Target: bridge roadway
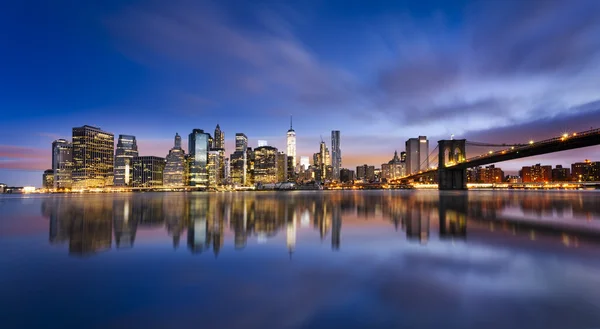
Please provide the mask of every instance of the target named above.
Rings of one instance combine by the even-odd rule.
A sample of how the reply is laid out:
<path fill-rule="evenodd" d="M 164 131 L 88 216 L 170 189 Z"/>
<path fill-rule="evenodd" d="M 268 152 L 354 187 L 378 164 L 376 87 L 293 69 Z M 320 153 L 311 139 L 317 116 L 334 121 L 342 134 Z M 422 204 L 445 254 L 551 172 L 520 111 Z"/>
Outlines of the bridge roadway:
<path fill-rule="evenodd" d="M 594 129 L 557 137 L 532 143 L 522 146 L 514 147 L 469 158 L 461 162 L 445 164 L 445 168 L 451 170 L 465 170 L 468 168 L 486 165 L 511 160 L 539 155 L 592 146 L 600 144 L 600 129 Z M 400 178 L 409 181 L 424 176 L 436 174 L 439 168 L 435 168 Z"/>

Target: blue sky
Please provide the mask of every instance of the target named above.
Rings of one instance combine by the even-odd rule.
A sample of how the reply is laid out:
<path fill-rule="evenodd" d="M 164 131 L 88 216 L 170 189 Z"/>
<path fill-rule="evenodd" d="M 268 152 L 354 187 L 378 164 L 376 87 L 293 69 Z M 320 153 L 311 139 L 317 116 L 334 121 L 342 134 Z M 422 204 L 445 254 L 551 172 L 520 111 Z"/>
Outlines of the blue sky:
<path fill-rule="evenodd" d="M 57 138 L 70 138 L 72 126 L 95 125 L 115 134 L 135 134 L 139 141 L 141 154 L 166 156 L 176 131 L 185 137 L 194 127 L 212 131 L 218 122 L 224 131 L 230 150 L 235 132 L 245 132 L 254 147 L 260 138 L 283 150 L 290 115 L 294 115 L 294 125 L 298 138 L 298 156 L 316 153 L 321 136 L 328 141 L 331 130 L 342 130 L 343 166 L 351 168 L 363 163 L 378 165 L 391 159 L 394 150 L 403 150 L 405 139 L 427 134 L 433 143 L 452 134 L 459 138 L 489 142 L 522 142 L 600 126 L 600 1 L 591 0 L 561 1 L 547 0 L 523 1 L 236 1 L 13 1 L 0 4 L 0 106 L 2 113 L 0 136 L 0 181 L 13 185 L 41 185 L 41 170 L 50 166 L 50 143 Z M 585 159 L 600 160 L 600 148 L 594 147 L 501 164 L 508 171 L 533 163 L 568 164 Z"/>

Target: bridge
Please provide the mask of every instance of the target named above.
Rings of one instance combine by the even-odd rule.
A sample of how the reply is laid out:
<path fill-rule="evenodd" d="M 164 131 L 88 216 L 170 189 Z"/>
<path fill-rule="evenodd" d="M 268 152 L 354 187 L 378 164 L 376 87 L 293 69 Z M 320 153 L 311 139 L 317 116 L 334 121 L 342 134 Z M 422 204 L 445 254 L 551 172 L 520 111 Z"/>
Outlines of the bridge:
<path fill-rule="evenodd" d="M 404 181 L 412 181 L 425 177 L 437 177 L 439 190 L 459 190 L 467 188 L 467 168 L 481 166 L 511 160 L 545 154 L 591 146 L 600 145 L 600 129 L 593 129 L 577 133 L 568 134 L 541 141 L 530 141 L 525 144 L 493 144 L 473 142 L 469 142 L 465 139 L 439 140 L 437 146 L 425 163 L 429 163 L 429 158 L 435 155 L 437 150 L 438 164 L 433 166 L 429 169 L 400 178 Z M 497 151 L 492 151 L 470 158 L 466 158 L 466 145 L 497 147 L 502 148 Z"/>

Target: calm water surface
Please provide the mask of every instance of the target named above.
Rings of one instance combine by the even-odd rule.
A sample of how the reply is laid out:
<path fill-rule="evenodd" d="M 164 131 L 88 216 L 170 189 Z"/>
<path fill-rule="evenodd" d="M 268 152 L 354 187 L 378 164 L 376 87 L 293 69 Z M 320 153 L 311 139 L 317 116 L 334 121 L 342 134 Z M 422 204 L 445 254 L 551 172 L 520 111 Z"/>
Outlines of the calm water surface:
<path fill-rule="evenodd" d="M 474 191 L 466 192 L 402 191 L 308 192 L 164 193 L 0 196 L 0 328 L 545 328 L 600 328 L 600 191 Z"/>

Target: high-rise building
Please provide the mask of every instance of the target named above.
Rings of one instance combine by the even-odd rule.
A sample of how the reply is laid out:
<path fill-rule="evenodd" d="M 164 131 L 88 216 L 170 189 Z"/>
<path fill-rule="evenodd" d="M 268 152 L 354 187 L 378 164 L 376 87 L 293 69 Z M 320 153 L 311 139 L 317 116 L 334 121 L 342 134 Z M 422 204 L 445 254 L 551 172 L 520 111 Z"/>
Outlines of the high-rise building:
<path fill-rule="evenodd" d="M 253 148 L 248 147 L 246 151 L 246 180 L 245 185 L 248 186 L 253 186 L 255 183 L 255 152 L 251 149 Z"/>
<path fill-rule="evenodd" d="M 114 175 L 114 134 L 103 131 L 97 127 L 85 125 L 81 127 L 76 127 L 72 129 L 73 139 L 73 162 L 72 179 L 74 188 L 92 188 L 109 186 L 113 185 Z"/>
<path fill-rule="evenodd" d="M 278 170 L 277 162 L 278 149 L 269 146 L 257 147 L 253 152 L 255 160 L 254 163 L 254 182 L 258 184 L 259 183 L 265 184 L 272 183 L 276 183 L 278 180 L 277 174 Z"/>
<path fill-rule="evenodd" d="M 180 186 L 185 186 L 186 182 L 187 168 L 185 160 L 185 153 L 181 146 L 181 137 L 177 132 L 174 139 L 174 147 L 170 149 L 170 150 L 166 158 L 166 163 L 163 176 L 163 186 L 171 186 L 175 187 Z"/>
<path fill-rule="evenodd" d="M 224 183 L 229 184 L 231 181 L 231 176 L 230 159 L 226 158 L 224 158 L 224 169 L 223 174 L 224 172 L 223 179 Z"/>
<path fill-rule="evenodd" d="M 283 152 L 279 152 L 277 155 L 277 181 L 279 182 L 283 182 L 287 181 L 288 177 L 288 156 Z"/>
<path fill-rule="evenodd" d="M 165 166 L 165 159 L 160 157 L 152 156 L 138 156 L 133 159 L 133 187 L 154 187 L 163 185 L 163 178 Z"/>
<path fill-rule="evenodd" d="M 496 168 L 495 165 L 491 165 L 484 168 L 480 168 L 476 171 L 477 175 L 476 180 L 480 183 L 500 183 L 504 181 L 504 173 L 501 168 Z"/>
<path fill-rule="evenodd" d="M 238 185 L 244 185 L 246 182 L 246 151 L 236 151 L 231 154 L 229 163 L 230 169 L 230 177 L 231 183 Z"/>
<path fill-rule="evenodd" d="M 349 169 L 344 168 L 340 170 L 340 181 L 345 183 L 354 181 L 355 179 L 355 173 L 354 171 Z"/>
<path fill-rule="evenodd" d="M 324 141 L 321 141 L 320 144 L 319 152 L 313 155 L 313 163 L 316 168 L 316 175 L 315 179 L 318 181 L 324 181 L 328 178 L 331 178 L 327 176 L 328 168 L 331 164 L 331 160 L 329 155 L 329 151 Z"/>
<path fill-rule="evenodd" d="M 523 166 L 519 174 L 522 178 L 522 183 L 542 183 L 551 181 L 552 177 L 552 168 L 550 165 L 546 165 L 542 166 L 541 164 L 537 164 L 533 166 Z"/>
<path fill-rule="evenodd" d="M 400 178 L 406 175 L 406 171 L 405 164 L 407 163 L 402 162 L 400 156 L 399 158 L 398 154 L 396 150 L 393 157 L 387 164 L 381 164 L 381 178 L 384 178 L 388 180 Z"/>
<path fill-rule="evenodd" d="M 600 181 L 600 161 L 593 162 L 589 160 L 585 160 L 584 162 L 573 163 L 571 166 L 571 171 L 572 179 L 576 181 Z"/>
<path fill-rule="evenodd" d="M 287 161 L 287 181 L 293 182 L 296 181 L 296 177 L 297 175 L 295 171 L 294 161 L 293 157 L 289 156 L 288 155 L 286 159 Z"/>
<path fill-rule="evenodd" d="M 225 149 L 224 134 L 223 130 L 222 132 L 218 123 L 217 125 L 214 132 L 214 138 L 212 147 L 218 149 Z"/>
<path fill-rule="evenodd" d="M 188 142 L 188 146 L 190 158 L 189 165 L 189 186 L 206 187 L 208 184 L 208 175 L 207 171 L 208 159 L 208 155 L 211 136 L 200 129 L 193 129 L 192 133 L 189 134 Z"/>
<path fill-rule="evenodd" d="M 559 181 L 570 181 L 571 179 L 570 169 L 569 168 L 565 168 L 564 169 L 562 165 L 556 165 L 556 166 L 552 171 L 552 181 L 558 182 Z"/>
<path fill-rule="evenodd" d="M 406 141 L 406 168 L 407 174 L 412 174 L 429 169 L 429 142 L 426 136 L 420 136 L 417 138 L 411 138 Z"/>
<path fill-rule="evenodd" d="M 290 128 L 287 132 L 287 156 L 291 156 L 292 157 L 292 161 L 295 167 L 297 162 L 296 161 L 296 134 L 292 126 L 292 117 L 290 117 Z"/>
<path fill-rule="evenodd" d="M 220 173 L 221 163 L 222 162 L 219 150 L 211 149 L 208 153 L 208 162 L 207 166 L 208 182 L 208 187 L 214 187 L 218 186 L 221 182 L 221 177 Z"/>
<path fill-rule="evenodd" d="M 43 188 L 48 189 L 52 189 L 54 186 L 54 172 L 52 169 L 48 169 L 44 171 L 43 176 L 42 183 L 43 181 Z"/>
<path fill-rule="evenodd" d="M 332 179 L 336 181 L 340 181 L 340 171 L 342 162 L 341 158 L 340 139 L 340 130 L 335 130 L 331 132 L 332 164 L 333 170 Z"/>
<path fill-rule="evenodd" d="M 52 168 L 54 177 L 53 178 L 53 189 L 70 189 L 72 186 L 72 153 L 73 149 L 72 144 L 64 139 L 57 139 L 52 144 Z"/>
<path fill-rule="evenodd" d="M 235 146 L 236 144 L 235 151 L 237 151 L 246 152 L 246 151 L 248 147 L 248 140 L 247 136 L 243 133 L 236 133 L 235 138 Z"/>
<path fill-rule="evenodd" d="M 375 181 L 375 167 L 373 166 L 369 166 L 365 163 L 364 165 L 356 167 L 356 178 L 359 179 L 365 180 L 369 182 L 371 182 Z"/>
<path fill-rule="evenodd" d="M 138 156 L 138 148 L 135 136 L 127 135 L 119 135 L 119 137 L 115 154 L 114 183 L 115 186 L 131 186 L 133 175 L 133 158 Z"/>

